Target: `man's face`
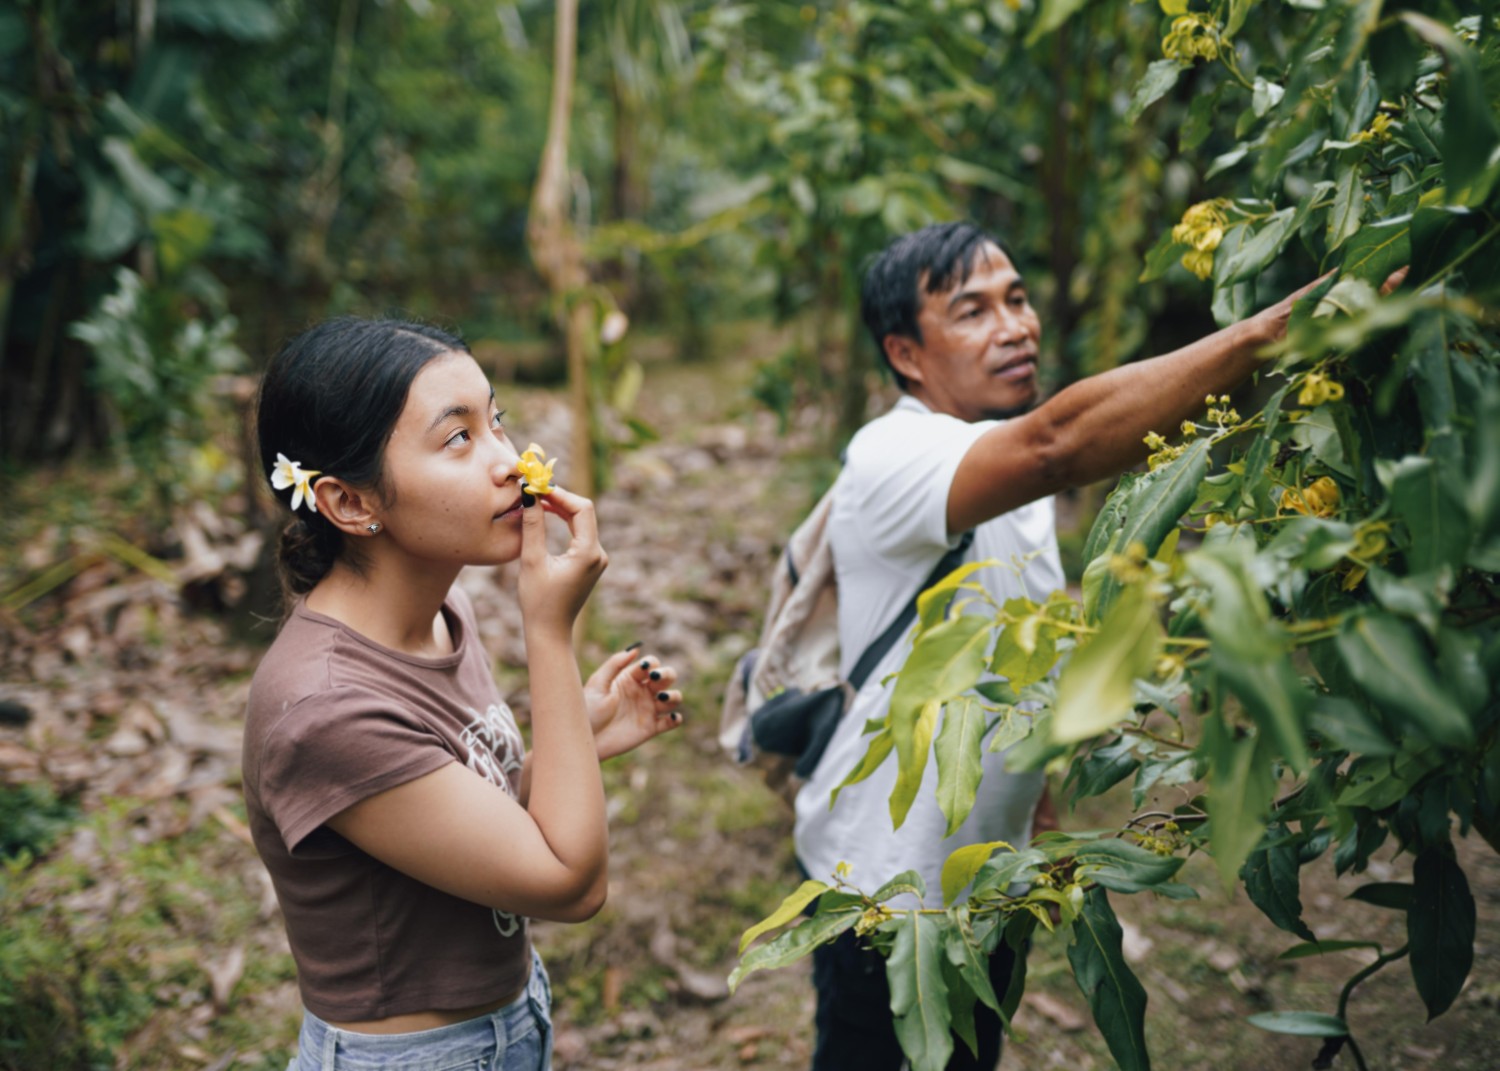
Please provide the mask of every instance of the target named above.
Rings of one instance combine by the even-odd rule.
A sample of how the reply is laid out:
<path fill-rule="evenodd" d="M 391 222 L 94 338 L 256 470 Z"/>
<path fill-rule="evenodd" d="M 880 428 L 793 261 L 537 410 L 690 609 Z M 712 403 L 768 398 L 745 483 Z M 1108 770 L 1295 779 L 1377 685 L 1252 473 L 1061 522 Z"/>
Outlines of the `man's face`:
<path fill-rule="evenodd" d="M 969 421 L 1014 416 L 1030 407 L 1036 400 L 1040 323 L 1019 273 L 999 246 L 985 244 L 976 253 L 969 279 L 945 291 L 928 293 L 923 279 L 917 319 L 923 341 L 893 335 L 884 340 L 894 367 L 908 380 L 908 391 L 931 408 Z"/>

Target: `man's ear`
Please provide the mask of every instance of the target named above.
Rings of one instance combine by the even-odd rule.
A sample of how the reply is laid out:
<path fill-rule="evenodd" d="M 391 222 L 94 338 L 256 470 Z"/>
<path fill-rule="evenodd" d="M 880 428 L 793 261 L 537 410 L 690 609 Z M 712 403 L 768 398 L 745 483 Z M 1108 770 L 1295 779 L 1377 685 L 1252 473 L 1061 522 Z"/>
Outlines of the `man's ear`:
<path fill-rule="evenodd" d="M 913 339 L 897 334 L 886 335 L 883 341 L 883 347 L 892 369 L 909 382 L 919 384 L 923 383 L 924 379 L 918 356 L 920 347 Z"/>
<path fill-rule="evenodd" d="M 325 476 L 316 479 L 312 491 L 319 512 L 331 523 L 347 535 L 364 536 L 369 534 L 367 526 L 375 520 L 374 504 L 369 495 L 361 492 L 337 477 Z"/>

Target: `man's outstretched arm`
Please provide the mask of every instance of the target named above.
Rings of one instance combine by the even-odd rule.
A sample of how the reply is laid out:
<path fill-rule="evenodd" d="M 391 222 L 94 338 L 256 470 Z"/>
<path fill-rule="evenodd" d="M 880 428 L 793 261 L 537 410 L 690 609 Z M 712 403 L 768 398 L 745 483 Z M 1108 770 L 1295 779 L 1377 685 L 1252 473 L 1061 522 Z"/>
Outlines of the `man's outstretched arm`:
<path fill-rule="evenodd" d="M 1203 409 L 1205 395 L 1226 393 L 1242 385 L 1261 364 L 1260 351 L 1283 336 L 1293 302 L 1315 284 L 1311 284 L 1261 312 L 1166 355 L 1125 365 L 1074 383 L 1031 412 L 993 428 L 978 439 L 963 458 L 950 487 L 947 514 L 949 532 L 959 532 L 1051 494 L 1116 475 L 1141 462 L 1149 454 L 1142 438 L 1153 430 L 1169 435 L 1186 419 Z"/>

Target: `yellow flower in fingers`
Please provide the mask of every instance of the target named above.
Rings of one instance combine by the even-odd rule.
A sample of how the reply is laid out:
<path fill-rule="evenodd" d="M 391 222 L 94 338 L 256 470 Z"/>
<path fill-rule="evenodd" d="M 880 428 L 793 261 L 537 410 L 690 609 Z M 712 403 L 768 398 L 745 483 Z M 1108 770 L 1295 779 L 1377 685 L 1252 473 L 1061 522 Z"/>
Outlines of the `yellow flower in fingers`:
<path fill-rule="evenodd" d="M 536 495 L 545 495 L 551 493 L 554 460 L 545 461 L 545 451 L 533 441 L 521 455 L 516 466 L 523 479 L 522 491 Z"/>

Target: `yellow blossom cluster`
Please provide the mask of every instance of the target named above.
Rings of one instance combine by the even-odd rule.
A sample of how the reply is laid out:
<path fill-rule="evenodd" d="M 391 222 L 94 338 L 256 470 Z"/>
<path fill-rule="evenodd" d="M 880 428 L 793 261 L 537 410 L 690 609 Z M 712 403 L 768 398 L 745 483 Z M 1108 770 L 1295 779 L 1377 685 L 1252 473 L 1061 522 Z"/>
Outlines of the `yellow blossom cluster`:
<path fill-rule="evenodd" d="M 1168 443 L 1164 437 L 1154 431 L 1144 437 L 1143 442 L 1152 452 L 1147 458 L 1148 469 L 1152 471 L 1177 459 L 1186 449 L 1186 444 L 1174 446 Z"/>
<path fill-rule="evenodd" d="M 1120 583 L 1128 585 L 1135 583 L 1147 575 L 1146 571 L 1148 555 L 1144 544 L 1139 541 L 1132 541 L 1125 549 L 1124 553 L 1113 554 L 1108 561 L 1108 570 Z"/>
<path fill-rule="evenodd" d="M 1340 577 L 1340 587 L 1346 591 L 1352 591 L 1365 579 L 1370 565 L 1382 562 L 1387 555 L 1389 523 L 1382 521 L 1366 522 L 1355 530 L 1355 547 L 1335 571 Z"/>
<path fill-rule="evenodd" d="M 1172 241 L 1192 247 L 1182 258 L 1182 265 L 1201 279 L 1209 278 L 1213 267 L 1213 252 L 1221 243 L 1229 220 L 1224 209 L 1228 202 L 1223 199 L 1213 199 L 1195 204 L 1188 208 L 1179 223 L 1172 228 Z"/>
<path fill-rule="evenodd" d="M 1208 419 L 1222 428 L 1239 424 L 1242 419 L 1237 410 L 1231 406 L 1231 399 L 1227 394 L 1216 397 L 1208 394 L 1205 398 Z"/>
<path fill-rule="evenodd" d="M 1179 828 L 1175 822 L 1167 821 L 1160 828 L 1159 833 L 1148 832 L 1137 834 L 1137 846 L 1164 857 L 1173 855 L 1179 846 L 1181 839 L 1178 835 Z"/>
<path fill-rule="evenodd" d="M 1314 407 L 1330 401 L 1337 401 L 1343 398 L 1345 391 L 1343 385 L 1322 373 L 1312 372 L 1307 374 L 1298 395 L 1298 405 Z"/>
<path fill-rule="evenodd" d="M 873 932 L 884 922 L 893 917 L 893 913 L 883 905 L 878 904 L 870 907 L 864 912 L 856 923 L 854 929 L 857 936 L 866 936 Z"/>
<path fill-rule="evenodd" d="M 1336 513 L 1340 500 L 1339 488 L 1331 477 L 1324 476 L 1302 489 L 1288 488 L 1283 492 L 1279 505 L 1279 513 L 1296 512 L 1304 515 L 1328 518 Z"/>
<path fill-rule="evenodd" d="M 1212 61 L 1218 57 L 1221 48 L 1220 27 L 1218 23 L 1206 15 L 1188 12 L 1180 15 L 1173 20 L 1169 33 L 1162 41 L 1162 49 L 1164 57 L 1174 60 L 1184 67 L 1190 67 L 1200 58 Z"/>
<path fill-rule="evenodd" d="M 1355 143 L 1382 143 L 1392 140 L 1394 135 L 1391 131 L 1392 121 L 1391 117 L 1384 113 L 1377 113 L 1373 118 L 1368 128 L 1355 134 L 1350 140 Z"/>

